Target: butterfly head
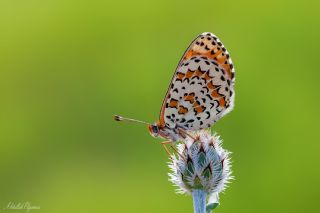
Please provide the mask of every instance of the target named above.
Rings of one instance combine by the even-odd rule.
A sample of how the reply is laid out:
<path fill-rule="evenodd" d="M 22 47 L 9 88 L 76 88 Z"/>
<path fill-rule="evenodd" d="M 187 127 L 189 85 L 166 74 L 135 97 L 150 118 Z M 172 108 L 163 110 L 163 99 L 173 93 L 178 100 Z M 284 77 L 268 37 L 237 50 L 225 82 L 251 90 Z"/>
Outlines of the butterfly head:
<path fill-rule="evenodd" d="M 168 126 L 164 125 L 160 122 L 159 121 L 153 124 L 146 122 L 134 119 L 128 118 L 123 117 L 118 115 L 114 115 L 114 120 L 118 121 L 122 121 L 133 122 L 138 123 L 147 124 L 150 134 L 154 137 L 161 137 L 168 140 L 172 141 L 176 141 L 178 140 L 180 136 L 176 129 L 175 128 L 171 128 Z"/>
<path fill-rule="evenodd" d="M 159 126 L 156 124 L 149 124 L 148 127 L 150 134 L 154 137 L 158 137 L 159 135 L 160 129 L 159 131 Z"/>
<path fill-rule="evenodd" d="M 175 128 L 173 128 L 173 129 L 166 126 L 162 126 L 160 123 L 157 123 L 153 124 L 149 124 L 148 127 L 150 134 L 154 137 L 160 137 L 166 139 L 170 141 L 177 141 L 180 137 L 178 133 L 177 133 Z"/>

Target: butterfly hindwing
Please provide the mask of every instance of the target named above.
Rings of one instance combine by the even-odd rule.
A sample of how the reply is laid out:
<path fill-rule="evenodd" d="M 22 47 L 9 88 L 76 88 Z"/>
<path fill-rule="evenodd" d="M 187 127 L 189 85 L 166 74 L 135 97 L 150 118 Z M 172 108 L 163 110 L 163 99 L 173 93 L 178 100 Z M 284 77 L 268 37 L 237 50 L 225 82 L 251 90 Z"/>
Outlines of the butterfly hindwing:
<path fill-rule="evenodd" d="M 194 40 L 186 51 L 179 63 L 164 100 L 160 116 L 160 124 L 169 126 L 171 128 L 180 127 L 187 130 L 197 130 L 210 127 L 225 114 L 232 109 L 234 100 L 234 71 L 232 62 L 230 56 L 219 39 L 211 33 L 203 33 Z"/>

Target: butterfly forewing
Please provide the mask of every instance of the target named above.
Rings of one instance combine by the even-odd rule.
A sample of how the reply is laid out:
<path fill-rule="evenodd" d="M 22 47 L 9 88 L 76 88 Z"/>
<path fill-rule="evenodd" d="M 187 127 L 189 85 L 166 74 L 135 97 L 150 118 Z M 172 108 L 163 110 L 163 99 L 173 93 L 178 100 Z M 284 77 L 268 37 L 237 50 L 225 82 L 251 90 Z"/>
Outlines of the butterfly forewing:
<path fill-rule="evenodd" d="M 179 63 L 166 94 L 160 114 L 160 124 L 173 128 L 179 127 L 188 130 L 197 130 L 210 127 L 225 114 L 232 109 L 234 100 L 234 71 L 232 62 L 229 54 L 219 39 L 211 33 L 203 33 L 194 40 L 184 54 Z"/>

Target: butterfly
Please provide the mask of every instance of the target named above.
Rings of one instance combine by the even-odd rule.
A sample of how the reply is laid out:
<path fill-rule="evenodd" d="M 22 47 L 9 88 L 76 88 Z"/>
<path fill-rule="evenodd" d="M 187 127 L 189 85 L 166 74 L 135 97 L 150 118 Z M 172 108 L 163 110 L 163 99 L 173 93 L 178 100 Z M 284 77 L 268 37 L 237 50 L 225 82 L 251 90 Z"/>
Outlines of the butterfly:
<path fill-rule="evenodd" d="M 162 104 L 159 120 L 155 124 L 150 124 L 142 121 L 126 118 L 116 115 L 115 120 L 120 121 L 124 120 L 144 123 L 148 125 L 149 133 L 154 137 L 161 137 L 168 140 L 168 142 L 175 142 L 183 139 L 187 137 L 192 137 L 192 133 L 202 129 L 209 128 L 217 122 L 222 117 L 233 109 L 235 93 L 234 91 L 235 77 L 235 72 L 230 55 L 218 37 L 208 31 L 197 36 L 191 43 L 183 55 L 178 64 L 167 91 Z"/>

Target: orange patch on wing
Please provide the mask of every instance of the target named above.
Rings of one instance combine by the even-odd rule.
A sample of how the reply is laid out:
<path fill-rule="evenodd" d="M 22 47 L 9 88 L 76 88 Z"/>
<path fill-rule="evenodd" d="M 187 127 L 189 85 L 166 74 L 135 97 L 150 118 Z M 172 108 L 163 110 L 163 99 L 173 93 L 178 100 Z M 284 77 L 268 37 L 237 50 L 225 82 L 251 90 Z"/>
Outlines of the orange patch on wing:
<path fill-rule="evenodd" d="M 205 107 L 203 106 L 199 106 L 193 109 L 198 113 L 200 113 L 204 111 L 205 109 Z"/>
<path fill-rule="evenodd" d="M 185 78 L 190 78 L 194 75 L 195 71 L 188 70 L 185 75 Z"/>
<path fill-rule="evenodd" d="M 195 46 L 195 45 L 191 47 L 191 49 L 186 52 L 188 53 L 185 53 L 184 58 L 185 60 L 197 55 L 204 56 L 208 57 L 209 59 L 213 59 L 219 55 L 224 51 L 221 50 L 217 50 L 217 52 L 213 52 L 215 53 L 211 52 L 217 49 L 215 49 L 215 45 L 214 47 L 209 49 L 209 50 L 202 49 L 205 45 L 210 46 L 210 42 L 204 41 L 205 44 L 204 44 L 200 50 L 199 51 L 199 46 Z M 199 41 L 197 42 L 201 42 L 203 41 Z"/>
<path fill-rule="evenodd" d="M 190 50 L 185 54 L 184 59 L 187 59 L 193 56 L 194 55 L 194 51 L 192 49 Z"/>
<path fill-rule="evenodd" d="M 165 126 L 164 120 L 164 118 L 162 122 L 162 119 L 160 119 L 160 120 L 156 122 L 157 126 L 161 129 Z"/>
<path fill-rule="evenodd" d="M 214 86 L 211 80 L 207 85 L 208 88 L 211 89 L 215 89 L 216 88 L 215 84 Z"/>
<path fill-rule="evenodd" d="M 213 50 L 210 50 L 205 54 L 208 58 L 213 59 L 222 53 L 222 52 L 223 51 L 219 50 L 213 54 L 211 54 L 211 51 Z"/>
<path fill-rule="evenodd" d="M 205 71 L 197 70 L 196 70 L 194 74 L 194 76 L 201 77 L 204 73 L 205 75 Z"/>
<path fill-rule="evenodd" d="M 189 101 L 190 103 L 194 103 L 194 96 L 196 95 L 193 94 L 189 94 L 185 96 L 184 99 L 185 101 Z"/>
<path fill-rule="evenodd" d="M 225 99 L 224 98 L 220 98 L 219 102 L 219 106 L 223 107 L 224 105 L 225 107 Z"/>
<path fill-rule="evenodd" d="M 212 90 L 211 96 L 214 97 L 220 97 L 220 96 L 217 91 L 218 90 L 214 90 L 213 92 Z"/>
<path fill-rule="evenodd" d="M 160 118 L 158 122 L 157 121 L 157 125 L 161 128 L 163 128 L 165 125 L 164 115 L 166 104 L 163 104 L 161 109 Z M 165 102 L 163 103 L 166 103 L 166 99 Z"/>
<path fill-rule="evenodd" d="M 230 79 L 232 79 L 232 75 L 231 70 L 232 70 L 230 65 L 227 61 L 227 60 L 226 56 L 222 56 L 217 59 L 218 63 L 222 66 L 227 73 Z"/>
<path fill-rule="evenodd" d="M 169 107 L 176 108 L 177 108 L 178 104 L 178 101 L 173 99 L 171 99 L 169 105 Z"/>
<path fill-rule="evenodd" d="M 186 114 L 188 112 L 188 108 L 187 108 L 183 106 L 179 106 L 179 108 L 178 113 L 181 114 Z"/>
<path fill-rule="evenodd" d="M 230 79 L 232 79 L 232 74 L 231 69 L 229 64 L 226 64 L 222 67 L 224 67 L 224 69 L 227 73 Z"/>
<path fill-rule="evenodd" d="M 183 79 L 185 75 L 184 73 L 178 72 L 177 75 L 177 79 L 182 80 L 183 80 Z"/>
<path fill-rule="evenodd" d="M 193 107 L 195 108 L 201 105 L 197 102 L 194 102 Z"/>
<path fill-rule="evenodd" d="M 210 77 L 208 73 L 210 72 L 208 70 L 204 75 L 204 79 L 207 81 L 211 80 L 213 78 L 211 77 Z"/>

